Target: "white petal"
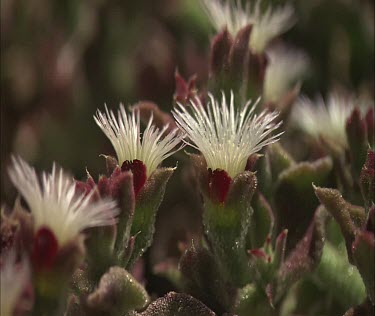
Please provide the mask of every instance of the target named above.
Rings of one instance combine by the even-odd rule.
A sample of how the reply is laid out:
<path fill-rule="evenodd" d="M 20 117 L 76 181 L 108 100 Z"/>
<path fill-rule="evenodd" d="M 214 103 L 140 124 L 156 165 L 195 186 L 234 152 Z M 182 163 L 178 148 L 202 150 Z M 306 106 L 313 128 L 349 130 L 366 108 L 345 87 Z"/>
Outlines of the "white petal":
<path fill-rule="evenodd" d="M 160 130 L 152 125 L 153 117 L 151 116 L 141 139 L 140 124 L 140 116 L 139 111 L 134 111 L 130 114 L 126 113 L 124 106 L 121 104 L 118 113 L 118 119 L 116 120 L 114 113 L 106 108 L 106 113 L 104 114 L 98 110 L 94 119 L 98 125 L 110 140 L 115 150 L 120 166 L 125 160 L 132 161 L 137 159 L 143 162 L 146 167 L 148 176 L 160 165 L 162 161 L 172 155 L 183 147 L 182 138 L 177 129 L 164 136 L 167 126 Z M 180 143 L 180 147 L 176 148 Z"/>
<path fill-rule="evenodd" d="M 214 27 L 217 31 L 221 31 L 225 26 L 233 37 L 238 33 L 238 31 L 249 24 L 253 25 L 249 43 L 250 47 L 254 52 L 259 53 L 263 52 L 269 42 L 274 38 L 288 30 L 295 23 L 294 12 L 293 8 L 289 5 L 281 6 L 273 8 L 269 5 L 265 10 L 261 10 L 261 0 L 258 0 L 251 3 L 249 1 L 244 8 L 239 0 L 235 1 L 227 0 L 201 0 L 202 6 Z"/>
<path fill-rule="evenodd" d="M 252 154 L 257 152 L 267 145 L 277 141 L 282 133 L 268 137 L 272 132 L 280 126 L 281 122 L 277 124 L 274 122 L 278 115 L 278 112 L 263 112 L 259 115 L 254 114 L 255 108 L 259 102 L 259 98 L 253 105 L 249 100 L 239 111 L 235 110 L 233 93 L 231 93 L 230 102 L 228 107 L 226 98 L 223 92 L 221 104 L 210 94 L 207 106 L 203 106 L 199 100 L 191 100 L 191 107 L 186 107 L 179 103 L 176 108 L 172 112 L 178 125 L 188 136 L 189 140 L 184 140 L 187 144 L 201 151 L 206 160 L 208 168 L 214 169 L 223 169 L 232 177 L 245 170 L 248 157 Z"/>
<path fill-rule="evenodd" d="M 76 186 L 74 180 L 53 164 L 52 174 L 42 173 L 42 183 L 39 182 L 34 169 L 28 165 L 25 161 L 20 158 L 11 157 L 13 164 L 9 169 L 9 174 L 12 182 L 24 198 L 29 207 L 34 219 L 34 231 L 44 226 L 48 227 L 55 235 L 60 245 L 74 238 L 83 230 L 90 227 L 111 225 L 116 222 L 116 217 L 119 212 L 114 201 L 104 199 L 94 203 L 90 202 L 91 195 L 86 196 L 76 194 Z"/>

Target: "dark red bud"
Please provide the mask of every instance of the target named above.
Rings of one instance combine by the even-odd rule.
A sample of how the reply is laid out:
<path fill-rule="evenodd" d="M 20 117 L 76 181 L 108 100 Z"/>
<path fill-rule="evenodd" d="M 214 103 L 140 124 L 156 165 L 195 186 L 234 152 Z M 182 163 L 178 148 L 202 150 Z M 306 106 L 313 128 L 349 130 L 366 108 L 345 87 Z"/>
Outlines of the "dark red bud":
<path fill-rule="evenodd" d="M 228 69 L 229 61 L 229 54 L 231 47 L 233 43 L 233 40 L 227 29 L 225 29 L 215 36 L 212 42 L 211 46 L 210 69 L 212 74 L 216 75 L 222 71 Z"/>
<path fill-rule="evenodd" d="M 131 170 L 133 174 L 133 179 L 134 193 L 136 197 L 144 185 L 147 179 L 147 174 L 146 167 L 143 163 L 142 161 L 136 159 L 132 161 L 131 162 L 127 160 L 122 164 L 121 169 L 123 171 L 127 171 Z"/>
<path fill-rule="evenodd" d="M 179 74 L 178 70 L 176 70 L 175 73 L 175 92 L 174 97 L 175 101 L 182 102 L 186 101 L 186 98 L 188 94 L 188 85 L 184 78 Z"/>
<path fill-rule="evenodd" d="M 243 80 L 243 78 L 247 78 L 249 63 L 250 52 L 249 47 L 249 42 L 250 34 L 252 29 L 252 25 L 247 25 L 238 32 L 236 36 L 233 44 L 230 51 L 229 58 L 230 69 L 233 77 Z"/>
<path fill-rule="evenodd" d="M 210 169 L 208 170 L 209 174 L 209 192 L 211 196 L 211 197 L 214 201 L 218 201 L 220 203 L 224 203 L 226 199 L 232 180 L 231 178 L 226 171 L 219 169 L 217 169 L 213 171 Z"/>
<path fill-rule="evenodd" d="M 366 129 L 366 122 L 361 118 L 361 114 L 358 108 L 356 107 L 355 107 L 352 112 L 349 118 L 347 119 L 346 128 L 347 133 L 350 146 L 360 144 L 362 144 L 365 138 L 367 133 Z"/>
<path fill-rule="evenodd" d="M 35 268 L 38 270 L 49 268 L 53 265 L 58 251 L 58 242 L 55 235 L 49 228 L 45 227 L 41 227 L 36 233 L 33 241 L 32 258 Z"/>

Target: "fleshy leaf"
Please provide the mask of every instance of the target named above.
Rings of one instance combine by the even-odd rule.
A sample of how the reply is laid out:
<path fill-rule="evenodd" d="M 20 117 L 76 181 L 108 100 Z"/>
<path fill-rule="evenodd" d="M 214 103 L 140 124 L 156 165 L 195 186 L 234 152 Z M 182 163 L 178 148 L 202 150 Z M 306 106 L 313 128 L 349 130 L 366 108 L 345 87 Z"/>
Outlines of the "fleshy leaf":
<path fill-rule="evenodd" d="M 331 243 L 327 241 L 324 246 L 322 258 L 320 263 L 316 270 L 315 274 L 320 282 L 323 282 L 325 291 L 330 292 L 335 301 L 339 303 L 343 307 L 352 306 L 361 303 L 365 298 L 365 288 L 360 276 L 356 267 L 350 264 L 342 251 L 340 253 Z"/>
<path fill-rule="evenodd" d="M 277 225 L 276 233 L 288 228 L 287 252 L 294 248 L 298 241 L 301 239 L 310 223 L 314 213 L 319 203 L 316 198 L 311 184 L 314 183 L 318 185 L 326 185 L 330 183 L 331 173 L 333 165 L 331 158 L 327 157 L 311 162 L 302 162 L 291 166 L 280 173 L 275 186 L 275 214 Z"/>
<path fill-rule="evenodd" d="M 163 199 L 167 183 L 174 170 L 173 168 L 157 168 L 147 180 L 145 184 L 137 196 L 135 209 L 131 231 L 132 236 L 138 235 L 135 240 L 133 252 L 129 261 L 128 266 L 131 266 L 137 258 L 141 256 L 151 244 L 155 228 L 155 220 L 157 211 Z"/>
<path fill-rule="evenodd" d="M 354 241 L 356 230 L 364 225 L 366 218 L 365 212 L 363 208 L 358 206 L 355 206 L 345 201 L 340 192 L 336 189 L 322 188 L 314 186 L 315 193 L 319 200 L 331 214 L 335 219 L 340 226 L 343 235 L 345 239 L 348 252 L 348 257 L 350 262 L 352 262 L 351 249 L 352 242 Z"/>
<path fill-rule="evenodd" d="M 315 213 L 314 217 L 307 230 L 303 238 L 298 243 L 295 248 L 287 257 L 281 265 L 276 278 L 271 284 L 268 295 L 272 303 L 278 301 L 283 295 L 286 290 L 295 282 L 305 274 L 312 271 L 319 264 L 323 249 L 325 237 L 325 222 L 327 214 L 323 208 L 318 208 Z"/>
<path fill-rule="evenodd" d="M 246 249 L 246 237 L 250 223 L 252 210 L 250 206 L 250 202 L 257 185 L 257 181 L 254 173 L 246 171 L 236 176 L 231 183 L 227 198 L 225 203 L 218 203 L 212 202 L 210 198 L 205 195 L 205 204 L 203 216 L 203 221 L 206 233 L 211 244 L 216 258 L 221 265 L 225 280 L 229 281 L 236 285 L 245 285 L 248 280 L 248 275 Z"/>
<path fill-rule="evenodd" d="M 231 288 L 225 284 L 218 266 L 213 257 L 207 249 L 201 247 L 197 248 L 192 244 L 189 249 L 187 249 L 181 258 L 179 267 L 181 272 L 184 277 L 183 282 L 185 291 L 200 300 L 209 307 L 220 315 L 229 310 L 233 306 L 236 292 L 234 288 Z"/>
<path fill-rule="evenodd" d="M 139 316 L 200 316 L 215 316 L 216 314 L 207 307 L 203 303 L 189 295 L 181 293 L 169 292 L 169 293 L 153 302 L 152 302 L 144 312 L 137 314 Z"/>
<path fill-rule="evenodd" d="M 360 273 L 364 283 L 366 287 L 367 293 L 374 306 L 375 304 L 375 269 L 374 271 L 375 263 L 375 242 L 374 233 L 366 231 L 362 231 L 357 234 L 354 242 L 352 247 L 353 251 L 353 255 L 355 263 Z"/>
<path fill-rule="evenodd" d="M 119 216 L 119 221 L 117 225 L 117 231 L 118 231 L 115 244 L 114 246 L 118 262 L 121 266 L 125 267 L 128 262 L 124 261 L 125 257 L 126 248 L 129 242 L 131 228 L 134 215 L 135 201 L 135 195 L 133 187 L 133 177 L 132 173 L 128 172 L 123 172 L 124 176 L 123 180 L 121 183 L 119 198 L 118 199 L 121 212 Z"/>
<path fill-rule="evenodd" d="M 127 271 L 120 267 L 111 267 L 107 273 L 103 275 L 96 290 L 88 296 L 87 301 L 88 306 L 93 309 L 99 311 L 110 313 L 110 315 L 122 315 L 127 312 L 144 308 L 148 304 L 149 300 L 148 294 L 144 289 Z"/>
<path fill-rule="evenodd" d="M 271 233 L 274 223 L 274 216 L 271 207 L 265 197 L 259 192 L 254 195 L 252 204 L 253 212 L 252 218 L 247 237 L 248 241 L 247 246 L 248 249 L 258 248 L 262 247 L 267 237 Z"/>

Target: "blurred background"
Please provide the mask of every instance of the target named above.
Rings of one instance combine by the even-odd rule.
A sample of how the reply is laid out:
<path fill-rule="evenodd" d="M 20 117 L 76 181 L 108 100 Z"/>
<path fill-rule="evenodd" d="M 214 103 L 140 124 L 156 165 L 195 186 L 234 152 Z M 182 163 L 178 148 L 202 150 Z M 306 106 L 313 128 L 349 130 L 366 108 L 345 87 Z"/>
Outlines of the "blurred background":
<path fill-rule="evenodd" d="M 11 153 L 19 154 L 39 170 L 50 169 L 54 160 L 80 180 L 84 178 L 86 167 L 95 178 L 106 170 L 104 160 L 98 156 L 102 153 L 115 155 L 111 145 L 92 118 L 97 108 L 103 109 L 105 103 L 111 108 L 116 108 L 120 102 L 130 105 L 142 100 L 151 100 L 168 112 L 173 106 L 173 95 L 175 87 L 174 74 L 177 68 L 184 78 L 197 74 L 197 87 L 204 87 L 208 76 L 208 60 L 210 44 L 214 31 L 197 0 L 86 0 L 1 0 L 1 202 L 12 205 L 15 196 L 8 179 L 6 171 Z M 282 37 L 285 42 L 303 50 L 311 60 L 311 74 L 302 87 L 302 92 L 311 96 L 320 93 L 324 95 L 333 88 L 338 86 L 368 98 L 374 99 L 374 2 L 370 0 L 302 0 L 293 2 L 298 18 L 297 24 Z M 198 201 L 183 201 L 185 196 L 191 182 L 188 169 L 179 168 L 172 180 L 177 186 L 169 185 L 166 199 L 159 213 L 155 243 L 146 257 L 152 255 L 153 264 L 170 255 L 158 245 L 173 239 L 172 251 L 178 252 L 177 241 L 185 241 L 200 230 L 199 205 Z M 164 166 L 176 166 L 176 159 L 172 158 L 164 162 Z M 168 227 L 173 227 L 166 237 L 163 233 Z M 179 167 L 184 164 L 182 154 L 179 158 Z M 158 284 L 158 290 L 164 288 Z"/>

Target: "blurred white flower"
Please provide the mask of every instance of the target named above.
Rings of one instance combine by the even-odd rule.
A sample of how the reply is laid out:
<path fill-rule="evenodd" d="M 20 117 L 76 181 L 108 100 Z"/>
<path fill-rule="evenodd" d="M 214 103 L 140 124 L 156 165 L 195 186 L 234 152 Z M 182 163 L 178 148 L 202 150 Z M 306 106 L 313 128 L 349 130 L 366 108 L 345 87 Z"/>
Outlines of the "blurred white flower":
<path fill-rule="evenodd" d="M 9 176 L 14 185 L 24 198 L 30 209 L 33 219 L 35 232 L 42 228 L 48 228 L 55 236 L 60 246 L 73 239 L 86 228 L 110 225 L 116 222 L 115 218 L 119 211 L 116 207 L 116 203 L 111 200 L 100 200 L 97 202 L 91 202 L 91 196 L 96 190 L 92 190 L 89 195 L 85 195 L 76 194 L 76 185 L 73 179 L 64 173 L 62 169 L 58 169 L 54 163 L 51 174 L 43 173 L 42 178 L 40 183 L 35 170 L 20 158 L 12 157 L 12 165 L 9 169 Z"/>
<path fill-rule="evenodd" d="M 155 169 L 160 165 L 162 161 L 172 155 L 183 147 L 182 138 L 177 128 L 164 136 L 165 132 L 168 128 L 167 124 L 160 130 L 152 125 L 153 117 L 151 116 L 141 138 L 140 123 L 140 115 L 138 110 L 132 111 L 131 115 L 126 112 L 124 107 L 121 103 L 118 113 L 118 119 L 116 120 L 115 114 L 105 106 L 105 114 L 98 110 L 94 118 L 97 124 L 109 139 L 114 147 L 120 167 L 124 161 L 140 160 L 146 166 L 147 176 L 150 176 Z M 179 148 L 175 147 L 181 143 Z"/>
<path fill-rule="evenodd" d="M 1 262 L 1 290 L 0 294 L 1 300 L 1 307 L 0 311 L 2 316 L 13 316 L 15 313 L 17 307 L 20 310 L 28 306 L 21 306 L 21 297 L 28 284 L 30 280 L 30 268 L 28 263 L 23 257 L 20 262 L 16 263 L 16 255 L 14 251 L 10 251 L 4 261 Z"/>
<path fill-rule="evenodd" d="M 274 38 L 288 30 L 295 22 L 294 11 L 291 5 L 286 5 L 273 8 L 269 6 L 263 10 L 261 0 L 258 0 L 251 3 L 249 1 L 244 8 L 240 1 L 218 0 L 201 0 L 202 5 L 211 22 L 217 31 L 221 31 L 226 26 L 229 33 L 234 37 L 240 29 L 249 24 L 253 24 L 249 46 L 254 53 L 262 53 L 265 49 L 270 41 Z"/>
<path fill-rule="evenodd" d="M 330 94 L 326 103 L 324 101 L 321 97 L 313 101 L 305 97 L 299 99 L 294 107 L 292 114 L 292 121 L 293 123 L 312 137 L 317 139 L 321 137 L 332 142 L 344 148 L 348 146 L 346 131 L 346 122 L 354 108 L 355 104 L 353 98 L 347 98 L 333 93 Z"/>
<path fill-rule="evenodd" d="M 179 103 L 177 108 L 173 109 L 173 114 L 179 127 L 186 132 L 190 140 L 184 142 L 200 151 L 206 159 L 207 167 L 213 170 L 220 169 L 225 170 L 232 179 L 239 173 L 244 171 L 249 156 L 259 151 L 265 146 L 275 142 L 279 140 L 280 133 L 273 135 L 272 134 L 282 123 L 274 123 L 279 113 L 263 111 L 259 115 L 255 113 L 256 106 L 259 102 L 259 98 L 254 104 L 250 99 L 240 110 L 235 110 L 233 92 L 230 97 L 229 106 L 223 92 L 221 102 L 214 99 L 213 94 L 209 94 L 210 100 L 206 106 L 202 104 L 199 99 L 189 101 L 192 106 L 186 107 Z"/>
<path fill-rule="evenodd" d="M 267 50 L 268 62 L 266 69 L 263 87 L 263 96 L 265 101 L 271 101 L 275 102 L 279 100 L 296 84 L 305 76 L 308 70 L 308 57 L 303 52 L 284 47 L 285 46 L 278 46 L 271 49 Z"/>

